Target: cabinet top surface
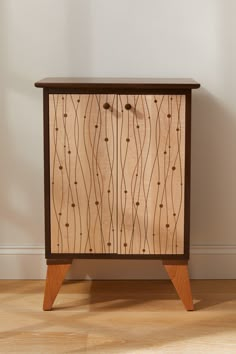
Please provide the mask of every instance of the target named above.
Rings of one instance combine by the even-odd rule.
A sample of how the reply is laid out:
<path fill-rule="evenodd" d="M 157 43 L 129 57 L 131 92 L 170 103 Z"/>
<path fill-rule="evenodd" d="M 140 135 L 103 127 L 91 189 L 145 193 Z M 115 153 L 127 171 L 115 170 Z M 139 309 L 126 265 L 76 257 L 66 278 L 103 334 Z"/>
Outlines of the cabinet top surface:
<path fill-rule="evenodd" d="M 36 82 L 35 85 L 36 87 L 45 88 L 76 88 L 80 89 L 87 88 L 105 88 L 109 89 L 120 88 L 124 88 L 147 89 L 147 88 L 154 89 L 197 89 L 201 85 L 192 79 L 186 78 L 89 78 L 81 77 L 83 78 L 69 77 L 49 77 Z"/>

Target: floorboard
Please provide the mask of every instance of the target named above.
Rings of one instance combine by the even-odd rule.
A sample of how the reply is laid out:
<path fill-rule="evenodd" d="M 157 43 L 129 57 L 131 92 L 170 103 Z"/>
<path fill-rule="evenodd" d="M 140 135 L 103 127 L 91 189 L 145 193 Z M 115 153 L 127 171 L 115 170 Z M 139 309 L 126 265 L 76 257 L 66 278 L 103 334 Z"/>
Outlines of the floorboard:
<path fill-rule="evenodd" d="M 92 354 L 133 353 L 171 353 L 175 354 L 192 353 L 236 353 L 236 280 L 201 280 L 191 282 L 196 312 L 186 312 L 170 281 L 69 281 L 64 283 L 54 305 L 54 310 L 49 312 L 42 312 L 42 306 L 44 287 L 44 281 L 5 281 L 0 281 L 0 353 L 88 353 Z"/>

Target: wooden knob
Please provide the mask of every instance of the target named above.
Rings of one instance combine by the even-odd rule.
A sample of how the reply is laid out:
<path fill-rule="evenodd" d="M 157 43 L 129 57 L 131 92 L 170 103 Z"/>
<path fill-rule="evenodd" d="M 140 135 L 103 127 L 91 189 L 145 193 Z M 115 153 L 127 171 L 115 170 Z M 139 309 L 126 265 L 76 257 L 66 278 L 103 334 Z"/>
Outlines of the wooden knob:
<path fill-rule="evenodd" d="M 107 110 L 108 109 L 110 108 L 110 104 L 107 102 L 103 104 L 103 108 Z"/>
<path fill-rule="evenodd" d="M 125 108 L 126 110 L 130 110 L 132 107 L 128 102 L 126 105 L 125 103 Z"/>

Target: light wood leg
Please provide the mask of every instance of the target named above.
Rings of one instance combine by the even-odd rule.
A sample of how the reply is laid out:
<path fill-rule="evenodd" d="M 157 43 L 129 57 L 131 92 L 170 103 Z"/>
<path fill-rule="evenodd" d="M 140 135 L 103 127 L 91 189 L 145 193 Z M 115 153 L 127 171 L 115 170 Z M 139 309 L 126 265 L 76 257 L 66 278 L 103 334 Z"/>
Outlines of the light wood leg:
<path fill-rule="evenodd" d="M 163 261 L 163 264 L 176 290 L 186 309 L 186 310 L 190 311 L 194 310 L 191 290 L 188 269 L 188 262 L 184 261 Z"/>
<path fill-rule="evenodd" d="M 46 311 L 51 310 L 54 302 L 63 282 L 64 279 L 67 272 L 71 266 L 72 260 L 67 260 L 69 261 L 63 261 L 63 264 L 53 264 L 53 261 L 48 261 L 47 272 L 47 276 L 45 289 L 44 296 L 43 310 Z"/>

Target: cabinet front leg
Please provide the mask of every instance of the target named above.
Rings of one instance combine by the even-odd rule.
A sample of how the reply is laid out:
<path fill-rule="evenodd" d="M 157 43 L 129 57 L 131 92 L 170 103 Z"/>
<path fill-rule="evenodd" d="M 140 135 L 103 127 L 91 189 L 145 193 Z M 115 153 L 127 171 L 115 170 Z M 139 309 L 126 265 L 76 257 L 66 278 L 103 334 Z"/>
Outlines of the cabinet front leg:
<path fill-rule="evenodd" d="M 191 311 L 194 310 L 192 296 L 188 270 L 188 262 L 186 261 L 163 261 L 163 264 L 175 288 L 177 293 L 182 301 L 187 311 Z"/>
<path fill-rule="evenodd" d="M 66 274 L 71 266 L 72 262 L 72 260 L 47 260 L 47 274 L 45 290 L 44 295 L 43 310 L 46 311 L 51 310 L 54 302 L 63 282 L 64 278 L 65 278 Z"/>

